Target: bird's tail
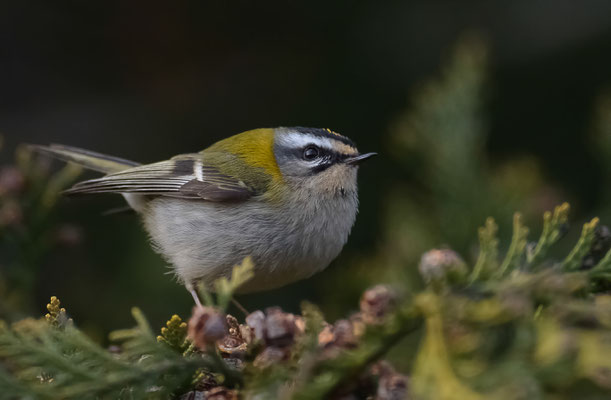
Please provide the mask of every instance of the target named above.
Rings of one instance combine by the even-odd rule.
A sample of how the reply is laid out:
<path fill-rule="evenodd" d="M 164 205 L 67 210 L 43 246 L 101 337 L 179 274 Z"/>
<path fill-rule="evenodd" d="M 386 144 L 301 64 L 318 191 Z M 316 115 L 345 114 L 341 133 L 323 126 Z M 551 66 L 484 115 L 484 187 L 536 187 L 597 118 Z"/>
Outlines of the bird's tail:
<path fill-rule="evenodd" d="M 140 165 L 139 163 L 128 160 L 78 148 L 64 145 L 53 144 L 48 146 L 34 145 L 29 146 L 34 150 L 41 153 L 50 155 L 61 160 L 73 162 L 82 166 L 85 168 L 104 173 L 113 173 L 117 172 Z"/>

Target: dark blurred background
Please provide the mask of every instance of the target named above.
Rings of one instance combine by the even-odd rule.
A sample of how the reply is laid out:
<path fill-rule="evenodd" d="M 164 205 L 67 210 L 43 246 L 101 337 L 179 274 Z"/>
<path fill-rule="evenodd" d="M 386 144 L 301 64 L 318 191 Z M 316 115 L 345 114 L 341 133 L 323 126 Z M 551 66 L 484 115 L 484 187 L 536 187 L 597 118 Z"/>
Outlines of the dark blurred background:
<path fill-rule="evenodd" d="M 575 222 L 607 211 L 609 175 L 597 115 L 611 81 L 611 2 L 605 1 L 422 1 L 284 2 L 201 2 L 33 1 L 3 2 L 0 6 L 0 132 L 4 139 L 3 164 L 11 163 L 17 144 L 59 142 L 148 163 L 180 153 L 200 150 L 219 139 L 252 128 L 296 125 L 331 128 L 354 139 L 362 151 L 377 151 L 382 155 L 360 169 L 361 210 L 348 246 L 327 271 L 281 290 L 240 298 L 248 309 L 277 305 L 295 312 L 303 299 L 316 302 L 331 319 L 355 309 L 360 291 L 385 275 L 376 273 L 394 262 L 388 257 L 406 249 L 401 268 L 416 268 L 420 250 L 431 246 L 450 245 L 470 261 L 478 227 L 489 213 L 498 218 L 500 227 L 511 225 L 509 209 L 523 210 L 536 235 L 541 212 L 564 200 L 571 201 Z M 129 306 L 139 305 L 157 326 L 173 313 L 188 315 L 193 300 L 172 278 L 165 263 L 151 249 L 137 219 L 129 215 L 103 216 L 103 211 L 123 204 L 118 195 L 61 199 L 57 223 L 71 225 L 74 245 L 51 247 L 42 260 L 32 287 L 34 312 L 42 311 L 50 295 L 59 296 L 77 321 L 96 335 L 130 324 Z M 452 98 L 445 81 L 461 83 L 460 66 L 476 72 L 463 78 L 477 89 L 466 98 L 439 105 L 435 114 L 475 99 L 476 104 L 459 115 L 476 124 L 454 130 L 455 124 L 445 124 L 445 136 L 434 136 L 412 120 L 426 117 L 428 100 Z M 476 171 L 463 186 L 472 194 L 456 198 L 432 184 L 438 175 L 426 166 L 456 156 L 456 162 L 446 164 L 462 171 L 461 162 L 486 160 L 466 167 Z M 481 206 L 478 179 L 485 179 L 494 199 Z M 397 221 L 422 229 L 406 233 Z M 454 236 L 444 223 L 465 228 Z M 431 78 L 443 82 L 431 90 Z M 515 201 L 499 193 L 517 194 Z"/>

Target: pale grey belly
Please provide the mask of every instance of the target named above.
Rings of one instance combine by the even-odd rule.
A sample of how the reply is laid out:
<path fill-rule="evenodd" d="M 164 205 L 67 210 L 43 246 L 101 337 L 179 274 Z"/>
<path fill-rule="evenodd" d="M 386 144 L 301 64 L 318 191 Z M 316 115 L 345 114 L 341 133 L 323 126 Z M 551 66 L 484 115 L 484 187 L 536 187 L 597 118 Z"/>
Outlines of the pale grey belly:
<path fill-rule="evenodd" d="M 258 202 L 227 204 L 169 198 L 155 198 L 148 204 L 150 211 L 145 219 L 145 224 L 155 247 L 172 265 L 179 279 L 186 285 L 198 280 L 210 285 L 217 278 L 230 275 L 233 266 L 239 263 L 247 256 L 251 256 L 255 264 L 255 277 L 240 291 L 245 292 L 269 289 L 308 277 L 324 268 L 338 255 L 346 241 L 356 215 L 357 204 L 356 195 L 305 207 L 293 207 L 290 212 L 280 209 L 260 206 Z"/>

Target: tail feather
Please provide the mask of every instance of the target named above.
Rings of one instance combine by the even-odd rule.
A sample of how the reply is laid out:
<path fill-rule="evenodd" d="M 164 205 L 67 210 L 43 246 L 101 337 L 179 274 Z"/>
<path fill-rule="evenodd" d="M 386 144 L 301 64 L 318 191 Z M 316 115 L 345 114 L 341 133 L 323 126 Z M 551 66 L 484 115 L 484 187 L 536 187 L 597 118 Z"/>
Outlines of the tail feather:
<path fill-rule="evenodd" d="M 105 173 L 113 173 L 117 172 L 140 165 L 139 163 L 124 159 L 74 147 L 55 144 L 48 145 L 50 146 L 31 145 L 31 148 L 38 152 L 50 155 L 61 160 L 73 162 L 89 169 Z"/>

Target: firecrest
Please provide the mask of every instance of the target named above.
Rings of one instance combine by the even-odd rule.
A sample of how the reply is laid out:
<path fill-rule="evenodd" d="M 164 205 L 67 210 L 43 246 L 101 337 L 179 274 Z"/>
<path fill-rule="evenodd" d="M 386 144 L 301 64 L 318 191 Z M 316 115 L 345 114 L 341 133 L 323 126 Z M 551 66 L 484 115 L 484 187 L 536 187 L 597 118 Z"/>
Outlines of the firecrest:
<path fill-rule="evenodd" d="M 208 284 L 223 276 L 229 277 L 233 267 L 249 255 L 254 263 L 255 276 L 241 288 L 241 292 L 259 291 L 278 287 L 310 276 L 326 267 L 339 254 L 347 239 L 355 220 L 358 205 L 357 188 L 357 170 L 360 163 L 377 153 L 360 154 L 351 139 L 327 129 L 295 127 L 271 129 L 257 129 L 241 133 L 222 140 L 198 153 L 182 154 L 165 161 L 144 165 L 123 159 L 63 145 L 35 146 L 37 150 L 106 174 L 102 178 L 79 182 L 66 192 L 70 194 L 121 193 L 132 208 L 141 215 L 154 247 L 172 266 L 177 277 L 198 300 L 193 287 L 198 283 Z"/>

